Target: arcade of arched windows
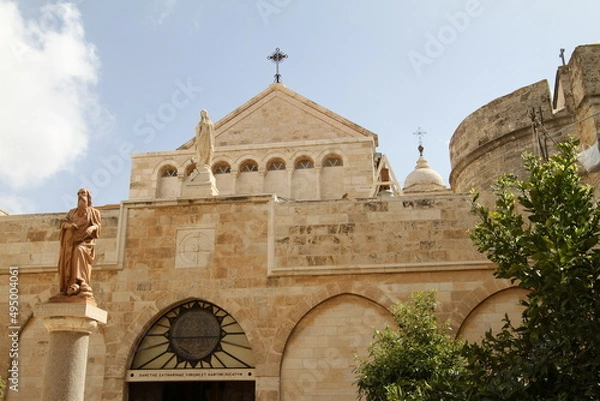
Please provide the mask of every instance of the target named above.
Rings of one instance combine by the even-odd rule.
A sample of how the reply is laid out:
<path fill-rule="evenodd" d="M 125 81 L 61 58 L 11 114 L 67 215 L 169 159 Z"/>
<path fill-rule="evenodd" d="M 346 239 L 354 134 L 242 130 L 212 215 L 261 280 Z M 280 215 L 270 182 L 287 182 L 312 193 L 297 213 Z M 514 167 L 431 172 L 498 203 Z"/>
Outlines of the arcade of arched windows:
<path fill-rule="evenodd" d="M 225 159 L 216 159 L 211 168 L 216 180 L 216 184 L 221 194 L 232 194 L 270 192 L 276 193 L 281 196 L 302 199 L 335 198 L 342 195 L 338 194 L 344 190 L 339 170 L 334 171 L 329 168 L 343 167 L 345 163 L 341 152 L 324 152 L 316 158 L 306 154 L 297 155 L 288 158 L 280 155 L 274 155 L 263 159 L 259 162 L 251 157 L 243 157 L 235 162 Z M 173 164 L 165 161 L 162 166 L 157 166 L 155 176 L 157 180 L 156 194 L 158 198 L 168 198 L 180 196 L 182 192 L 181 186 L 186 184 L 187 178 L 194 175 L 196 168 L 195 164 L 189 163 L 178 168 Z M 251 173 L 261 173 L 256 175 Z"/>
<path fill-rule="evenodd" d="M 321 159 L 319 163 L 315 163 L 312 157 L 305 155 L 297 157 L 293 160 L 286 161 L 281 157 L 275 157 L 267 159 L 266 163 L 261 167 L 258 162 L 250 158 L 243 159 L 237 166 L 223 160 L 219 160 L 214 163 L 212 167 L 213 174 L 227 174 L 236 171 L 240 173 L 264 171 L 266 172 L 271 171 L 287 170 L 292 165 L 294 170 L 309 169 L 319 167 L 340 167 L 344 166 L 343 158 L 338 153 L 330 153 Z"/>

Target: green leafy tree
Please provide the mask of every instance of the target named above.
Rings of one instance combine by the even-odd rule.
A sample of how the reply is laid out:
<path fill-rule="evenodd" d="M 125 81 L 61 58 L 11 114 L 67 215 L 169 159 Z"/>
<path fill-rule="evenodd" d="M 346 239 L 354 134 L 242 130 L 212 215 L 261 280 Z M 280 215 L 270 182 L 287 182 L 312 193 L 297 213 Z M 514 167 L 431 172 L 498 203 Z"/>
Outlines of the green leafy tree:
<path fill-rule="evenodd" d="M 447 332 L 450 328 L 446 325 L 440 325 L 434 311 L 437 305 L 434 292 L 413 294 L 409 302 L 396 304 L 393 309 L 393 315 L 398 327 L 387 327 L 383 330 L 374 332 L 374 341 L 368 349 L 367 358 L 357 358 L 357 364 L 354 369 L 359 395 L 368 401 L 459 400 L 464 401 L 464 397 L 453 396 L 453 388 L 458 377 L 463 374 L 466 361 L 461 355 L 463 343 L 450 337 Z"/>
<path fill-rule="evenodd" d="M 576 160 L 576 142 L 570 141 L 558 145 L 558 152 L 547 160 L 528 154 L 524 155 L 524 166 L 530 177 L 523 182 L 512 175 L 503 176 L 495 185 L 495 211 L 479 203 L 475 195 L 472 211 L 481 219 L 470 235 L 478 249 L 497 265 L 495 277 L 514 280 L 520 287 L 530 290 L 524 306 L 522 323 L 514 327 L 507 318 L 504 328 L 496 335 L 488 333 L 482 343 L 469 346 L 468 355 L 473 382 L 471 387 L 472 399 L 491 400 L 600 400 L 600 264 L 600 250 L 598 246 L 600 230 L 600 210 L 593 194 L 593 188 L 581 183 Z"/>

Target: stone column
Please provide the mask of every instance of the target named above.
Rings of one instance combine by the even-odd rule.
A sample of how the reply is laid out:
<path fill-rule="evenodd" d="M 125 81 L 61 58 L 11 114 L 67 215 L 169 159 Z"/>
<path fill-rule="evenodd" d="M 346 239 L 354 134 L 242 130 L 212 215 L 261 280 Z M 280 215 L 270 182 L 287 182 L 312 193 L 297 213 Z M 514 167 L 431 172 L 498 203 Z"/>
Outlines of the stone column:
<path fill-rule="evenodd" d="M 83 302 L 84 303 L 48 303 L 40 305 L 35 311 L 35 316 L 43 318 L 45 326 L 49 332 L 50 336 L 42 396 L 42 401 L 84 401 L 84 394 L 89 340 L 89 336 L 99 323 L 107 323 L 107 312 L 91 304 Z"/>

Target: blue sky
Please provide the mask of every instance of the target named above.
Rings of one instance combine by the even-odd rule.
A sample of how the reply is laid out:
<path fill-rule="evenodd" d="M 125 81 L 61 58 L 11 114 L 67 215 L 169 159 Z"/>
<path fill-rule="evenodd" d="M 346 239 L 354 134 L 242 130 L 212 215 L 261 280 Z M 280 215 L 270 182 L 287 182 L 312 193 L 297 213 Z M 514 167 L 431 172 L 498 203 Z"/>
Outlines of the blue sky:
<path fill-rule="evenodd" d="M 535 82 L 548 79 L 551 91 L 559 58 L 559 48 L 564 48 L 567 61 L 576 46 L 600 41 L 600 9 L 597 0 L 427 0 L 155 0 L 140 2 L 110 0 L 82 0 L 69 3 L 38 0 L 0 1 L 0 180 L 0 208 L 12 214 L 64 211 L 75 206 L 75 194 L 82 185 L 92 189 L 95 205 L 112 204 L 127 199 L 130 171 L 129 153 L 173 150 L 193 137 L 200 109 L 207 109 L 215 122 L 272 84 L 275 67 L 266 57 L 278 46 L 289 56 L 280 66 L 285 86 L 379 135 L 379 151 L 387 155 L 400 181 L 416 166 L 418 140 L 413 134 L 420 126 L 424 131 L 425 156 L 447 183 L 450 170 L 448 143 L 458 124 L 473 111 L 498 97 Z"/>

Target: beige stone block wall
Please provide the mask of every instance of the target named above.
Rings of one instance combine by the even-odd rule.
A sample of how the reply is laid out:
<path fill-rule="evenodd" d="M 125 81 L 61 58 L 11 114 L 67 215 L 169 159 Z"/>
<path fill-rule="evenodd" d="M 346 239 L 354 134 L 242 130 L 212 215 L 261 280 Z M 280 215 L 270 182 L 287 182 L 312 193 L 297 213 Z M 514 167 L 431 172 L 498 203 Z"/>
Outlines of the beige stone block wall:
<path fill-rule="evenodd" d="M 264 188 L 263 193 L 273 193 L 280 197 L 289 198 L 291 197 L 290 186 L 290 175 L 291 171 L 285 170 L 280 170 L 266 171 L 264 179 Z"/>
<path fill-rule="evenodd" d="M 481 262 L 484 258 L 473 248 L 466 231 L 473 226 L 474 219 L 469 213 L 469 197 L 460 195 L 415 195 L 396 198 L 374 199 L 357 202 L 348 199 L 318 203 L 308 202 L 285 203 L 276 207 L 275 250 L 272 274 L 285 274 L 286 270 L 293 271 L 308 267 L 323 274 L 323 269 L 357 269 L 365 273 L 378 268 L 417 269 L 427 266 L 450 266 L 456 262 Z"/>
<path fill-rule="evenodd" d="M 264 173 L 257 171 L 255 172 L 240 172 L 237 177 L 236 188 L 236 194 L 251 194 L 262 193 Z"/>
<path fill-rule="evenodd" d="M 19 266 L 21 273 L 44 271 L 56 272 L 57 268 L 59 249 L 60 222 L 65 216 L 67 212 L 32 215 L 15 215 L 3 216 L 0 220 L 0 253 L 5 269 L 12 265 Z M 99 267 L 116 264 L 116 241 L 119 211 L 118 206 L 111 205 L 100 208 L 102 216 L 101 238 L 97 243 L 95 264 Z"/>
<path fill-rule="evenodd" d="M 220 195 L 276 193 L 280 196 L 301 199 L 340 199 L 346 192 L 352 197 L 369 197 L 374 178 L 373 161 L 373 142 L 365 139 L 340 139 L 333 142 L 328 140 L 275 144 L 268 146 L 248 146 L 216 149 L 213 165 L 227 163 L 231 169 L 231 173 L 215 175 L 217 188 Z M 129 200 L 178 198 L 182 192 L 181 186 L 186 185 L 187 175 L 190 171 L 192 152 L 186 150 L 157 153 L 140 154 L 132 156 L 132 169 Z M 284 171 L 267 171 L 267 165 L 273 159 L 282 159 L 286 165 L 288 177 L 282 177 Z M 322 167 L 324 159 L 333 154 L 343 159 L 343 167 Z M 259 172 L 241 172 L 240 167 L 246 160 L 254 160 L 258 165 Z M 295 163 L 302 158 L 313 161 L 315 169 L 295 170 Z M 178 169 L 178 177 L 160 177 L 161 171 L 168 166 Z M 276 178 L 269 177 L 274 173 Z M 277 178 L 277 184 L 272 183 Z"/>
<path fill-rule="evenodd" d="M 94 386 L 102 386 L 102 401 L 122 401 L 128 389 L 125 376 L 138 342 L 145 331 L 163 312 L 186 300 L 201 299 L 219 306 L 235 318 L 246 333 L 256 360 L 257 397 L 262 400 L 280 400 L 279 374 L 288 370 L 287 356 L 291 361 L 306 358 L 308 364 L 322 361 L 304 355 L 302 350 L 307 342 L 316 343 L 312 351 L 321 357 L 333 356 L 329 379 L 345 390 L 351 388 L 348 352 L 366 350 L 372 327 L 388 322 L 387 310 L 399 299 L 407 299 L 412 292 L 435 289 L 442 304 L 439 314 L 442 319 L 450 319 L 457 330 L 476 307 L 489 296 L 511 286 L 492 277 L 492 266 L 473 250 L 466 235 L 469 219 L 467 197 L 457 195 L 429 196 L 413 195 L 385 201 L 378 199 L 347 199 L 323 202 L 275 202 L 271 196 L 216 198 L 146 202 L 125 202 L 121 209 L 103 209 L 103 241 L 116 248 L 102 251 L 106 263 L 109 254 L 123 256 L 111 265 L 102 265 L 94 270 L 92 285 L 100 307 L 108 311 L 108 323 L 99 329 L 100 340 L 92 340 L 88 376 Z M 24 318 L 30 317 L 33 306 L 48 299 L 57 290 L 58 278 L 54 270 L 35 269 L 23 274 L 20 283 Z M 38 237 L 51 239 L 55 232 L 55 224 L 39 222 L 55 219 L 53 214 L 15 220 L 0 218 L 0 234 L 9 226 L 17 242 L 27 245 L 27 236 L 34 228 L 42 232 Z M 178 240 L 195 231 L 205 233 L 212 243 L 212 250 L 203 240 L 201 252 L 210 252 L 210 263 L 177 267 L 177 258 L 185 256 Z M 25 328 L 24 353 L 28 365 L 46 363 L 35 342 L 45 337 L 33 326 Z M 0 308 L 7 309 L 8 287 L 6 271 L 0 273 Z M 313 336 L 309 322 L 317 322 L 329 342 L 325 350 Z M 8 348 L 0 342 L 0 369 L 8 366 Z M 338 310 L 345 316 L 336 330 L 329 326 Z M 7 326 L 7 314 L 0 314 L 0 324 Z M 353 336 L 360 325 L 361 340 Z M 18 260 L 20 253 L 7 256 Z"/>
<path fill-rule="evenodd" d="M 494 333 L 500 332 L 504 324 L 503 320 L 507 314 L 512 324 L 516 327 L 521 320 L 521 315 L 523 308 L 519 303 L 520 300 L 525 300 L 527 295 L 527 291 L 521 288 L 510 288 L 503 291 L 499 292 L 493 294 L 482 302 L 471 312 L 458 331 L 457 336 L 469 342 L 477 342 L 481 340 L 486 332 L 490 330 Z"/>
<path fill-rule="evenodd" d="M 351 295 L 340 295 L 324 302 L 309 312 L 296 326 L 286 345 L 281 368 L 281 400 L 332 401 L 356 399 L 356 389 L 353 384 L 355 377 L 352 371 L 355 361 L 355 355 L 366 356 L 366 349 L 372 341 L 374 328 L 383 329 L 386 324 L 395 325 L 392 316 L 386 309 L 366 299 Z"/>
<path fill-rule="evenodd" d="M 320 199 L 339 199 L 349 192 L 347 192 L 348 185 L 347 170 L 342 167 L 329 167 L 321 170 L 319 187 L 320 185 Z M 365 185 L 368 181 L 362 184 Z"/>
<path fill-rule="evenodd" d="M 225 117 L 215 124 L 216 136 L 216 147 L 227 146 L 237 146 L 247 144 L 265 144 L 269 145 L 287 142 L 292 142 L 355 137 L 377 137 L 349 121 L 299 95 L 280 86 L 272 86 L 265 91 Z"/>

